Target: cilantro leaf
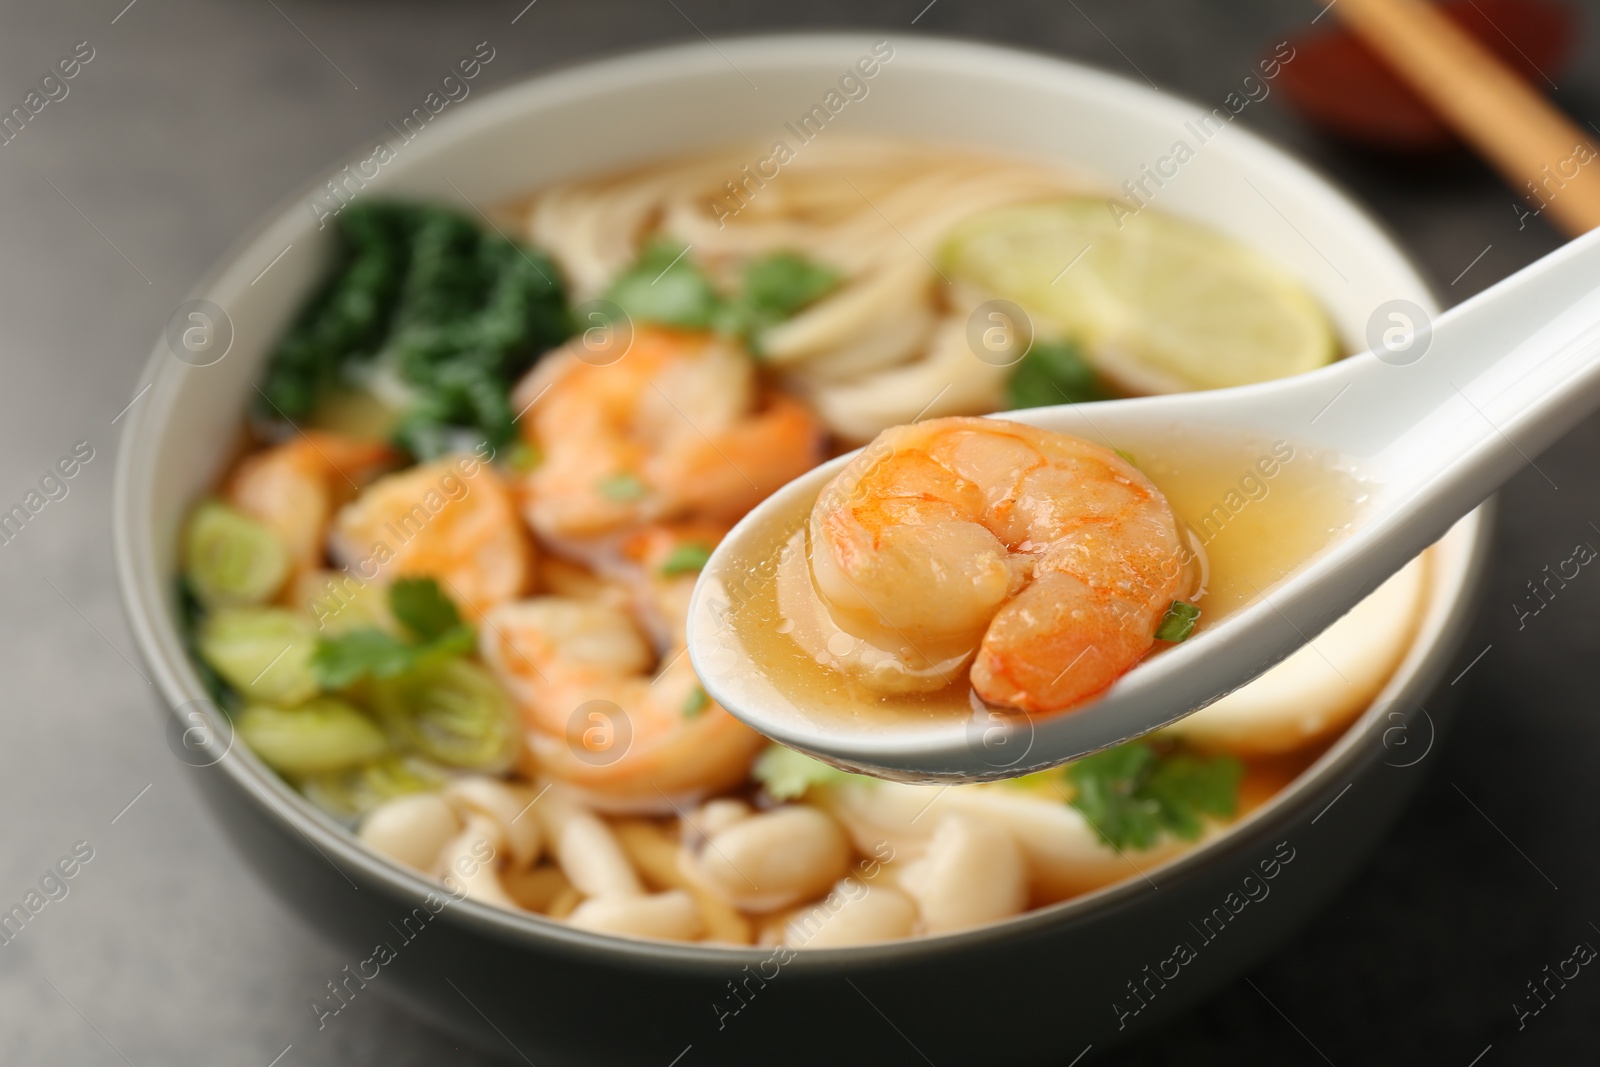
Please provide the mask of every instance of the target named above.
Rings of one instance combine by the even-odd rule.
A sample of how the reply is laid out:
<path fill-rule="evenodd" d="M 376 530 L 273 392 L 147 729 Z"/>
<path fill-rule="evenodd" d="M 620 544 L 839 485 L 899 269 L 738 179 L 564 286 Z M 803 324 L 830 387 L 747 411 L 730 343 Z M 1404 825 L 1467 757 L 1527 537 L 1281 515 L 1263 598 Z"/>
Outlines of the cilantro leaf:
<path fill-rule="evenodd" d="M 837 769 L 794 750 L 778 745 L 772 745 L 761 753 L 752 768 L 752 776 L 762 784 L 773 798 L 780 801 L 798 798 L 812 788 L 856 780 L 871 782 L 873 779 Z"/>
<path fill-rule="evenodd" d="M 1110 395 L 1100 383 L 1097 376 L 1077 345 L 1071 342 L 1036 341 L 1017 365 L 1007 384 L 1008 408 L 1012 410 L 1069 403 L 1087 402 L 1108 399 Z"/>
<path fill-rule="evenodd" d="M 677 546 L 662 563 L 659 570 L 662 577 L 673 577 L 701 571 L 711 556 L 712 549 L 702 542 L 687 542 Z"/>
<path fill-rule="evenodd" d="M 424 641 L 431 641 L 461 625 L 461 617 L 455 603 L 444 594 L 435 580 L 427 577 L 398 579 L 389 586 L 388 599 L 391 612 L 413 635 Z"/>
<path fill-rule="evenodd" d="M 319 639 L 311 660 L 311 667 L 318 683 L 324 690 L 341 690 L 368 676 L 386 678 L 401 673 L 411 666 L 415 658 L 414 648 L 388 633 L 374 628 L 362 628 L 335 637 Z"/>
<path fill-rule="evenodd" d="M 1237 807 L 1237 791 L 1244 767 L 1236 760 L 1225 755 L 1207 759 L 1179 751 L 1158 762 L 1146 785 L 1146 792 L 1160 804 L 1170 831 L 1186 840 L 1198 839 L 1203 827 L 1199 816 L 1208 815 L 1223 819 L 1233 815 Z"/>
<path fill-rule="evenodd" d="M 1075 791 L 1070 804 L 1086 817 L 1101 838 L 1116 848 L 1149 848 L 1165 833 L 1190 841 L 1198 838 L 1203 828 L 1201 815 L 1230 818 L 1236 810 L 1238 786 L 1244 768 L 1236 759 L 1225 755 L 1207 758 L 1178 750 L 1160 752 L 1148 743 L 1132 742 L 1094 754 L 1067 766 L 1064 775 Z"/>
<path fill-rule="evenodd" d="M 744 269 L 742 289 L 719 310 L 714 324 L 721 332 L 739 335 L 745 339 L 752 352 L 758 352 L 760 334 L 765 330 L 791 317 L 835 288 L 841 280 L 838 271 L 793 252 L 781 251 L 749 263 Z"/>
<path fill-rule="evenodd" d="M 406 641 L 386 631 L 369 626 L 332 637 L 319 638 L 310 666 L 321 689 L 342 690 L 367 677 L 382 679 L 396 676 L 427 661 L 467 654 L 477 643 L 474 628 L 463 621 L 454 603 L 440 589 L 432 578 L 399 579 L 388 588 L 389 609 L 415 640 Z"/>
<path fill-rule="evenodd" d="M 634 320 L 694 329 L 710 326 L 721 302 L 708 278 L 687 256 L 688 249 L 669 240 L 656 240 L 647 245 L 634 265 L 616 278 L 606 293 L 606 298 L 618 305 Z"/>
<path fill-rule="evenodd" d="M 477 637 L 475 629 L 469 624 L 461 622 L 430 641 L 413 647 L 417 661 L 469 654 L 476 647 Z"/>

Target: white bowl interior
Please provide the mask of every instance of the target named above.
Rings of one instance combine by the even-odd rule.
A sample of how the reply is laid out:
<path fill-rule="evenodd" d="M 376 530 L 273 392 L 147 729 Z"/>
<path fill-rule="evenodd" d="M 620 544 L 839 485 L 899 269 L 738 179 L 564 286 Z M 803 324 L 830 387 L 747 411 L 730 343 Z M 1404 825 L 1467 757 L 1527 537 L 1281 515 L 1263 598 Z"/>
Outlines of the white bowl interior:
<path fill-rule="evenodd" d="M 1426 285 L 1390 239 L 1351 202 L 1306 168 L 1241 129 L 1224 129 L 1202 145 L 1193 131 L 1205 109 L 1123 79 L 1044 57 L 976 44 L 914 38 L 894 42 L 894 55 L 868 83 L 869 95 L 846 106 L 819 136 L 874 134 L 939 140 L 1058 163 L 1113 189 L 1185 140 L 1196 154 L 1154 197 L 1155 209 L 1203 221 L 1263 252 L 1299 278 L 1318 296 L 1345 338 L 1359 338 L 1372 307 L 1398 296 L 1434 308 Z M 843 34 L 737 40 L 674 48 L 592 64 L 529 81 L 444 115 L 408 144 L 390 136 L 394 157 L 359 195 L 426 197 L 467 210 L 495 205 L 557 180 L 743 141 L 765 146 L 795 137 L 783 124 L 809 111 L 874 44 L 872 35 Z M 135 633 L 172 706 L 205 696 L 185 656 L 171 606 L 178 523 L 190 503 L 218 477 L 264 361 L 326 262 L 332 231 L 310 206 L 313 186 L 240 244 L 196 293 L 225 309 L 235 329 L 231 351 L 211 367 L 189 367 L 159 343 L 146 374 L 151 392 L 131 410 L 119 462 L 116 527 L 119 568 Z M 1467 578 L 1481 524 L 1471 516 L 1448 538 L 1435 560 L 1431 607 L 1423 632 L 1389 690 L 1402 686 L 1427 658 Z M 281 782 L 261 783 L 306 815 L 310 810 Z"/>

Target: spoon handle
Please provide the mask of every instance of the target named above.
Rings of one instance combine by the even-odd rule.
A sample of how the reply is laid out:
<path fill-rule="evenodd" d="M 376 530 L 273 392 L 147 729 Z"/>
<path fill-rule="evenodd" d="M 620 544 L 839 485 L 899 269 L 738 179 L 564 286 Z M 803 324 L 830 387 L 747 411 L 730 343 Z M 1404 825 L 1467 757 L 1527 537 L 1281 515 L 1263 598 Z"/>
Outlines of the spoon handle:
<path fill-rule="evenodd" d="M 1424 547 L 1519 470 L 1531 465 L 1549 481 L 1534 457 L 1600 405 L 1600 230 L 1579 238 L 1428 323 L 1418 307 L 1396 309 L 1393 323 L 1378 322 L 1397 343 L 1347 361 L 1321 376 L 1311 401 L 1328 405 L 1308 429 L 1307 441 L 1348 455 L 1380 484 L 1360 539 L 1398 536 L 1401 543 L 1384 549 L 1399 563 Z"/>

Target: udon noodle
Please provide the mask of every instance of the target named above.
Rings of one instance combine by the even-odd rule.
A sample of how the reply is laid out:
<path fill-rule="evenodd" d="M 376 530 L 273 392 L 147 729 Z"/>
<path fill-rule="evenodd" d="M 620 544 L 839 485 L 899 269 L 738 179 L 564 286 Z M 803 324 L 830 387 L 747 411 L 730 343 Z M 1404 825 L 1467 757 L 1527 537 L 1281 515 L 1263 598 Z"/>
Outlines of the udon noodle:
<path fill-rule="evenodd" d="M 837 290 L 765 335 L 763 353 L 788 386 L 806 398 L 843 442 L 858 444 L 885 428 L 921 417 L 991 412 L 1000 408 L 1008 369 L 975 359 L 966 337 L 968 318 L 986 294 L 940 270 L 933 257 L 952 226 L 985 210 L 1083 192 L 1083 183 L 1060 170 L 1020 161 L 990 159 L 925 144 L 841 139 L 808 144 L 766 185 L 738 184 L 747 151 L 692 158 L 607 179 L 557 186 L 533 198 L 526 215 L 529 239 L 549 251 L 570 278 L 576 300 L 595 298 L 636 258 L 643 236 L 662 231 L 683 241 L 709 272 L 727 282 L 750 256 L 773 249 L 792 249 L 837 268 L 845 278 Z M 736 214 L 717 210 L 732 194 L 745 204 Z M 1078 250 L 1068 249 L 1062 267 Z"/>

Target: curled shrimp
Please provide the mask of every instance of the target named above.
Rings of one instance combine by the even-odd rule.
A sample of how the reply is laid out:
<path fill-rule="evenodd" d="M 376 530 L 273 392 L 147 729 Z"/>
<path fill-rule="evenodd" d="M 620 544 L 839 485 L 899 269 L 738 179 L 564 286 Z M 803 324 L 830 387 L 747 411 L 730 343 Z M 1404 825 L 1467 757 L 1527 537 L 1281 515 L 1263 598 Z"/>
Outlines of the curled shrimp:
<path fill-rule="evenodd" d="M 588 594 L 606 596 L 627 605 L 655 648 L 684 647 L 689 604 L 700 568 L 729 529 L 728 524 L 704 519 L 690 519 L 635 527 L 600 538 L 560 540 L 550 543 L 551 550 L 583 565 L 591 583 L 598 580 L 604 587 L 603 593 L 591 587 Z M 549 588 L 550 592 L 562 593 L 562 588 Z"/>
<path fill-rule="evenodd" d="M 971 659 L 970 680 L 977 695 L 990 704 L 1043 713 L 1073 706 L 1104 690 L 1153 648 L 1155 631 L 1172 602 L 1194 594 L 1198 572 L 1178 519 L 1158 489 L 1118 454 L 1074 437 L 1000 420 L 954 417 L 889 429 L 840 472 L 823 491 L 808 522 L 814 590 L 840 629 L 918 666 Z"/>
<path fill-rule="evenodd" d="M 669 813 L 678 805 L 730 788 L 743 780 L 764 740 L 707 697 L 680 645 L 659 658 L 624 605 L 610 600 L 543 596 L 504 605 L 486 615 L 480 634 L 480 653 L 520 706 L 533 767 L 529 769 L 577 788 L 592 805 L 606 810 Z"/>
<path fill-rule="evenodd" d="M 822 456 L 823 433 L 814 416 L 795 399 L 760 389 L 752 361 L 734 346 L 707 334 L 640 328 L 623 358 L 601 366 L 585 362 L 581 339 L 542 360 L 518 386 L 512 403 L 528 412 L 521 422 L 524 437 L 543 457 L 524 482 L 525 513 L 533 528 L 544 537 L 592 536 L 638 523 L 689 516 L 734 521 L 775 489 L 816 464 Z"/>
<path fill-rule="evenodd" d="M 431 577 L 473 617 L 525 593 L 533 567 L 533 547 L 519 519 L 508 487 L 494 468 L 470 455 L 458 454 L 380 478 L 336 514 L 331 540 L 334 557 L 362 579 L 386 582 L 401 576 Z"/>
<path fill-rule="evenodd" d="M 374 474 L 398 460 L 396 451 L 382 442 L 361 440 L 323 431 L 304 431 L 282 444 L 249 455 L 237 466 L 224 491 L 231 504 L 267 525 L 284 541 L 298 570 L 307 570 L 319 567 L 324 558 L 329 523 L 337 506 L 354 496 Z"/>

